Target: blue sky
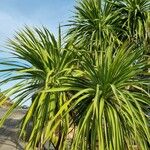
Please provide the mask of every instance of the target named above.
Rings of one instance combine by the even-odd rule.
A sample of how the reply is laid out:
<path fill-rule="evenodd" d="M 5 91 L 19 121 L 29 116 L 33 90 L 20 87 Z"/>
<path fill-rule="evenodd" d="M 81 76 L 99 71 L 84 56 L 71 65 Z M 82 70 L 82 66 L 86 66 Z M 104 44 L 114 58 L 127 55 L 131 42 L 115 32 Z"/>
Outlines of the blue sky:
<path fill-rule="evenodd" d="M 26 23 L 26 25 L 35 26 L 41 26 L 43 25 L 47 27 L 56 35 L 58 24 L 65 24 L 68 19 L 73 15 L 71 11 L 73 10 L 73 5 L 75 4 L 75 0 L 1 0 L 0 3 L 0 45 L 4 44 L 7 38 L 12 36 L 15 30 L 22 28 Z"/>
<path fill-rule="evenodd" d="M 75 0 L 0 0 L 0 49 L 4 49 L 7 51 L 4 47 L 8 38 L 12 38 L 15 31 L 21 29 L 25 25 L 34 26 L 38 26 L 38 27 L 42 26 L 42 25 L 47 27 L 50 31 L 57 35 L 58 25 L 60 24 L 62 25 L 67 23 L 67 22 L 73 14 L 72 11 L 73 11 L 73 7 L 75 3 Z M 0 87 L 1 91 L 2 90 L 6 89 L 14 83 L 10 83 L 8 84 Z M 4 54 L 0 53 L 0 59 L 4 57 L 8 57 L 9 55 Z"/>

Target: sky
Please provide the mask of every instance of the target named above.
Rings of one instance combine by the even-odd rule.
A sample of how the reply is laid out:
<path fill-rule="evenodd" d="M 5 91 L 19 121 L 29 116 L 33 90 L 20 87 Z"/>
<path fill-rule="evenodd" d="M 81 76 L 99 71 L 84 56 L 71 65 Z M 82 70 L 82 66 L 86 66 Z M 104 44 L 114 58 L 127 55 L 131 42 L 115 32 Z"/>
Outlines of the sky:
<path fill-rule="evenodd" d="M 41 26 L 43 25 L 50 29 L 49 30 L 55 34 L 56 34 L 58 27 L 59 23 L 63 24 L 67 23 L 67 20 L 71 17 L 73 13 L 72 14 L 73 7 L 75 3 L 75 0 L 0 0 L 0 45 L 4 45 L 8 38 L 12 37 L 12 36 L 16 30 L 21 29 L 24 25 L 37 26 Z"/>
<path fill-rule="evenodd" d="M 7 51 L 7 49 L 5 49 L 6 41 L 7 43 L 8 38 L 12 38 L 16 31 L 23 28 L 25 25 L 38 27 L 45 26 L 53 33 L 57 36 L 58 28 L 59 24 L 62 25 L 66 24 L 67 22 L 73 15 L 72 10 L 73 12 L 73 7 L 75 4 L 75 0 L 0 0 L 0 50 L 4 50 Z M 2 91 L 10 86 L 13 83 L 9 83 L 9 84 L 0 87 Z M 5 54 L 1 53 L 0 55 L 0 59 L 8 56 Z"/>

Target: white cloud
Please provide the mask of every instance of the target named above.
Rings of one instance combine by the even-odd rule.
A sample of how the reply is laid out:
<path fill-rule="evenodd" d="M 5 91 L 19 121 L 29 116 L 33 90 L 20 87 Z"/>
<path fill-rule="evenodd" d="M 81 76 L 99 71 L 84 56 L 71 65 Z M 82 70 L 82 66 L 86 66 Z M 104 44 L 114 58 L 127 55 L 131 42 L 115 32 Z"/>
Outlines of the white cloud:
<path fill-rule="evenodd" d="M 6 39 L 12 37 L 12 36 L 14 33 L 14 31 L 18 30 L 18 29 L 23 27 L 26 23 L 28 25 L 32 25 L 36 24 L 33 19 L 32 22 L 30 19 L 25 17 L 18 14 L 19 15 L 12 15 L 6 12 L 1 12 L 0 10 L 0 24 L 1 22 L 0 27 L 0 43 L 6 41 Z"/>
<path fill-rule="evenodd" d="M 2 12 L 0 12 L 0 23 L 1 21 L 0 30 L 0 40 L 4 40 L 8 35 L 9 37 L 9 35 L 17 24 L 17 21 L 14 20 L 12 16 L 6 13 Z"/>
<path fill-rule="evenodd" d="M 6 39 L 12 35 L 12 33 L 20 23 L 19 21 L 15 19 L 10 15 L 6 13 L 2 12 L 0 12 L 0 23 L 1 21 L 0 30 L 0 42 L 2 42 L 6 40 Z"/>

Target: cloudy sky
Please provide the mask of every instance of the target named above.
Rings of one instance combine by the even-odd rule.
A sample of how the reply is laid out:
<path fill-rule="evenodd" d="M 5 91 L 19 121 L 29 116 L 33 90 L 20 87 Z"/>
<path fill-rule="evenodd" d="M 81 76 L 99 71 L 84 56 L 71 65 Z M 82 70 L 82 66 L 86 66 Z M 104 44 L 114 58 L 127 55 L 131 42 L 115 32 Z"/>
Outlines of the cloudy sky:
<path fill-rule="evenodd" d="M 25 25 L 36 26 L 41 26 L 43 25 L 47 27 L 54 33 L 58 32 L 57 31 L 58 24 L 65 24 L 68 19 L 72 16 L 73 5 L 75 4 L 75 0 L 0 0 L 0 45 L 4 44 L 8 37 L 12 37 L 14 33 L 14 31 L 21 28 Z"/>

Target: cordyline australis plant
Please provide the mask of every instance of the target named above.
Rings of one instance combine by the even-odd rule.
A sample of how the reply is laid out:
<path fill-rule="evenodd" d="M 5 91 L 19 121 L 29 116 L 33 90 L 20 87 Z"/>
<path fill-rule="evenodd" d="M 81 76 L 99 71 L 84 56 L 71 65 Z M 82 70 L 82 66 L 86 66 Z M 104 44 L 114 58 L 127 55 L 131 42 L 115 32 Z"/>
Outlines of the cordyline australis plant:
<path fill-rule="evenodd" d="M 150 135 L 148 109 L 150 105 L 150 96 L 149 89 L 150 81 L 148 59 L 148 42 L 149 38 L 148 19 L 149 2 L 144 0 L 134 1 L 130 2 L 125 0 L 123 2 L 119 1 L 111 1 L 107 2 L 98 0 L 82 0 L 76 7 L 75 15 L 67 35 L 67 40 L 62 42 L 60 27 L 58 38 L 56 38 L 45 28 L 33 28 L 26 27 L 15 35 L 14 39 L 9 40 L 8 48 L 11 50 L 7 51 L 12 55 L 12 59 L 1 60 L 0 63 L 7 69 L 1 69 L 0 72 L 6 74 L 1 81 L 1 85 L 14 81 L 16 84 L 3 92 L 7 96 L 14 95 L 14 103 L 0 121 L 1 126 L 14 109 L 26 101 L 33 100 L 27 112 L 23 118 L 21 124 L 20 138 L 26 139 L 27 143 L 25 149 L 37 149 L 35 148 L 44 149 L 45 142 L 49 142 L 49 148 L 53 148 L 57 150 L 96 150 L 131 150 L 136 147 L 142 150 L 148 150 L 150 145 Z M 0 104 L 4 103 L 6 99 L 1 99 Z M 30 127 L 30 133 L 27 132 Z"/>

